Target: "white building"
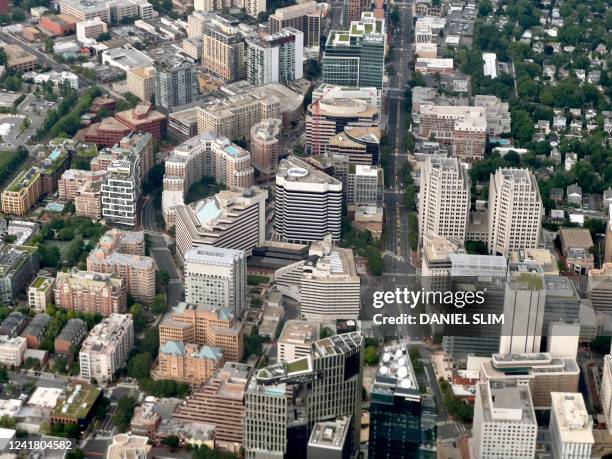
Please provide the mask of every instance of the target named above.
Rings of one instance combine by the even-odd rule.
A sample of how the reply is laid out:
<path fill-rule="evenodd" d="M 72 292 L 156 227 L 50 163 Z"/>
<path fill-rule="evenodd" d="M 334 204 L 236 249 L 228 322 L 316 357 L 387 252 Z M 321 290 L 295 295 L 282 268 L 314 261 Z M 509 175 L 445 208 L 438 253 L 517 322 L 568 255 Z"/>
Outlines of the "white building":
<path fill-rule="evenodd" d="M 292 155 L 280 162 L 276 177 L 276 201 L 275 230 L 279 238 L 284 242 L 297 243 L 304 243 L 323 240 L 327 234 L 331 234 L 333 241 L 340 240 L 342 201 L 342 182 L 328 175 L 302 160 Z"/>
<path fill-rule="evenodd" d="M 89 43 L 103 33 L 107 32 L 107 24 L 98 17 L 95 18 L 79 22 L 76 25 L 76 34 L 77 38 L 80 43 Z"/>
<path fill-rule="evenodd" d="M 421 176 L 419 198 L 419 242 L 421 246 L 429 245 L 433 237 L 440 236 L 464 244 L 469 212 L 471 204 L 470 197 L 470 183 L 467 169 L 461 164 L 457 158 L 446 158 L 436 155 L 427 157 Z"/>
<path fill-rule="evenodd" d="M 499 168 L 491 177 L 489 187 L 489 232 L 488 250 L 492 254 L 501 254 L 507 257 L 510 252 L 538 247 L 543 207 L 537 182 L 533 173 L 526 169 Z"/>
<path fill-rule="evenodd" d="M 502 328 L 502 335 L 500 339 L 500 354 L 536 353 L 540 351 L 543 325 L 546 294 L 543 269 L 534 263 L 510 263 L 508 267 L 508 275 L 506 281 L 504 300 L 504 322 Z"/>
<path fill-rule="evenodd" d="M 255 86 L 277 82 L 286 83 L 303 77 L 303 60 L 304 38 L 302 32 L 291 27 L 283 29 L 279 32 L 261 37 L 251 37 L 246 40 L 245 60 L 246 68 L 246 79 Z"/>
<path fill-rule="evenodd" d="M 108 174 L 104 177 L 101 189 L 102 213 L 103 218 L 112 223 L 135 227 L 137 223 L 137 203 L 141 192 L 139 159 L 136 154 L 131 154 L 122 159 L 112 161 L 107 170 Z"/>
<path fill-rule="evenodd" d="M 181 205 L 176 208 L 176 240 L 179 257 L 183 257 L 189 248 L 209 245 L 245 251 L 246 256 L 250 256 L 254 247 L 262 245 L 265 241 L 265 225 L 266 221 L 265 204 L 268 195 L 268 191 L 253 187 L 244 191 L 223 191 L 212 197 L 187 205 Z"/>
<path fill-rule="evenodd" d="M 289 320 L 286 323 L 278 339 L 277 349 L 278 347 L 277 358 L 277 362 L 289 362 L 304 356 L 311 355 L 311 349 L 312 343 L 318 339 L 318 327 L 311 322 L 298 320 Z"/>
<path fill-rule="evenodd" d="M 551 392 L 552 401 L 549 431 L 550 429 L 553 457 L 561 459 L 589 459 L 594 441 L 592 430 L 593 422 L 587 411 L 582 394 L 578 393 L 569 393 Z"/>
<path fill-rule="evenodd" d="M 7 366 L 19 367 L 22 363 L 24 354 L 27 348 L 27 343 L 25 338 L 19 336 L 11 338 L 3 334 L 0 338 L 0 363 Z"/>
<path fill-rule="evenodd" d="M 240 317 L 246 302 L 246 259 L 244 251 L 211 246 L 201 246 L 187 250 L 184 259 L 185 294 L 186 302 L 201 305 L 208 305 L 220 308 L 227 308 L 233 311 L 236 317 Z"/>
<path fill-rule="evenodd" d="M 28 303 L 30 308 L 38 312 L 44 312 L 48 304 L 52 303 L 53 293 L 53 288 L 56 280 L 52 277 L 38 276 L 30 286 L 28 290 Z"/>
<path fill-rule="evenodd" d="M 333 321 L 337 319 L 358 319 L 360 307 L 360 278 L 357 274 L 352 250 L 332 246 L 331 236 L 327 235 L 324 241 L 311 244 L 308 259 L 276 270 L 274 276 L 277 287 L 282 294 L 294 299 L 300 303 L 300 315 L 307 320 L 322 321 Z"/>
<path fill-rule="evenodd" d="M 83 343 L 79 354 L 80 372 L 81 377 L 87 379 L 95 378 L 99 382 L 107 383 L 111 381 L 115 372 L 125 366 L 129 353 L 133 347 L 134 339 L 134 328 L 131 314 L 118 314 L 114 313 L 93 328 Z"/>
<path fill-rule="evenodd" d="M 473 436 L 474 459 L 490 459 L 506 457 L 516 459 L 533 459 L 535 455 L 537 432 L 537 422 L 530 392 L 527 386 L 510 383 L 481 382 L 476 385 L 476 397 L 472 432 Z"/>
<path fill-rule="evenodd" d="M 604 357 L 604 363 L 601 387 L 600 391 L 603 410 L 609 433 L 612 434 L 612 353 Z"/>
<path fill-rule="evenodd" d="M 349 170 L 348 177 L 346 195 L 346 202 L 349 207 L 360 206 L 381 206 L 383 202 L 384 181 L 382 168 L 369 165 L 352 165 Z"/>
<path fill-rule="evenodd" d="M 497 69 L 497 57 L 495 53 L 482 53 L 483 65 L 483 72 L 484 76 L 487 76 L 494 79 L 498 76 Z"/>

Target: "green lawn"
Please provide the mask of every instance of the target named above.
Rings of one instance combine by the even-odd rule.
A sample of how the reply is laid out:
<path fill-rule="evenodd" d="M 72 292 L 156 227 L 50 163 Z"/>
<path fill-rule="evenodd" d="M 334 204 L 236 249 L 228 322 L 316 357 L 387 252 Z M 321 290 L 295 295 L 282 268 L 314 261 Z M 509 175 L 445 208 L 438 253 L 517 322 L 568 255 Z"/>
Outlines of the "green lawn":
<path fill-rule="evenodd" d="M 261 284 L 265 284 L 269 282 L 269 277 L 266 276 L 249 274 L 248 276 L 247 274 L 247 284 L 253 286 L 259 285 Z"/>

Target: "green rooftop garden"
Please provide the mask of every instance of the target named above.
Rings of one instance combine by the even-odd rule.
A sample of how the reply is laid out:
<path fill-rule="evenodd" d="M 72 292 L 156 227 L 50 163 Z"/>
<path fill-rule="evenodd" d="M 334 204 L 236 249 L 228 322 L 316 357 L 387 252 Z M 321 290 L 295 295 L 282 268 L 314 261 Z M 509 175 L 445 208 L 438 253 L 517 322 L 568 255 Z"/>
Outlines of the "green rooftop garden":
<path fill-rule="evenodd" d="M 543 281 L 542 277 L 536 274 L 528 273 L 522 273 L 513 279 L 515 283 L 525 285 L 527 290 L 531 290 L 535 291 L 543 289 Z"/>
<path fill-rule="evenodd" d="M 49 279 L 44 277 L 40 276 L 42 277 L 37 277 L 32 285 L 32 287 L 37 288 L 39 288 Z"/>
<path fill-rule="evenodd" d="M 372 32 L 374 28 L 372 24 L 365 24 L 364 28 L 366 33 L 372 33 Z"/>
<path fill-rule="evenodd" d="M 29 169 L 24 171 L 17 176 L 11 183 L 7 189 L 12 192 L 17 192 L 22 189 L 22 182 L 28 173 L 29 174 L 33 169 Z M 29 176 L 28 184 L 32 183 L 36 178 L 40 176 L 40 172 L 37 171 Z"/>
<path fill-rule="evenodd" d="M 382 31 L 382 21 L 378 20 L 376 22 L 375 20 L 376 28 L 376 33 L 381 33 Z"/>
<path fill-rule="evenodd" d="M 66 399 L 58 401 L 51 414 L 53 416 L 57 416 L 68 417 L 76 419 L 82 419 L 86 418 L 97 399 L 100 393 L 100 389 L 94 386 L 81 384 L 81 388 L 78 394 L 75 396 L 65 412 L 63 412 L 63 407 L 67 402 L 69 397 L 73 394 L 75 389 L 73 388 L 69 395 Z"/>
<path fill-rule="evenodd" d="M 308 370 L 309 368 L 309 364 L 308 359 L 309 358 L 305 357 L 300 359 L 287 363 L 287 373 L 294 373 Z"/>
<path fill-rule="evenodd" d="M 338 36 L 338 40 L 344 42 L 348 42 L 349 40 L 349 35 L 347 34 L 341 34 Z"/>

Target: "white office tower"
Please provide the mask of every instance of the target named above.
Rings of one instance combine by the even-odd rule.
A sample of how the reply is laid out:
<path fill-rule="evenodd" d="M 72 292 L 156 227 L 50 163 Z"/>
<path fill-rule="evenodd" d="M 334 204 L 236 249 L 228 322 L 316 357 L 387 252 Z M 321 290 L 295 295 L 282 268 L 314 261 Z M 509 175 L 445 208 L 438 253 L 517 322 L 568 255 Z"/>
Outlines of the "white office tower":
<path fill-rule="evenodd" d="M 187 303 L 211 306 L 217 308 L 226 308 L 232 310 L 236 317 L 240 316 L 246 305 L 246 257 L 244 251 L 205 245 L 189 249 L 185 254 L 184 263 L 185 289 L 185 299 Z"/>
<path fill-rule="evenodd" d="M 114 224 L 135 227 L 137 223 L 137 204 L 141 190 L 139 160 L 136 155 L 131 154 L 121 159 L 115 160 L 109 165 L 101 187 L 102 215 L 107 222 Z"/>
<path fill-rule="evenodd" d="M 440 236 L 464 244 L 470 206 L 470 186 L 468 172 L 456 158 L 447 158 L 434 155 L 427 158 L 422 173 L 420 182 L 419 205 L 419 241 L 421 246 L 429 245 L 433 236 Z"/>
<path fill-rule="evenodd" d="M 554 459 L 589 459 L 591 455 L 591 450 L 594 443 L 593 431 L 593 422 L 587 411 L 582 394 L 578 393 L 551 392 L 552 403 L 549 428 Z"/>
<path fill-rule="evenodd" d="M 537 423 L 530 393 L 528 386 L 514 383 L 483 382 L 476 384 L 476 398 L 474 410 L 473 432 L 473 443 L 474 459 L 497 459 L 501 458 L 524 459 L 533 459 L 535 455 L 537 432 Z"/>
<path fill-rule="evenodd" d="M 342 183 L 295 156 L 290 156 L 280 162 L 276 177 L 276 198 L 275 230 L 278 236 L 283 242 L 296 243 L 306 243 L 322 240 L 327 234 L 331 234 L 334 241 L 339 241 L 341 234 L 342 192 Z"/>
<path fill-rule="evenodd" d="M 536 263 L 509 263 L 505 289 L 504 308 L 504 322 L 501 335 L 499 354 L 538 353 L 540 349 L 544 316 L 544 311 L 546 294 L 543 271 Z"/>
<path fill-rule="evenodd" d="M 83 342 L 79 353 L 80 377 L 89 380 L 93 378 L 100 382 L 110 382 L 116 371 L 124 367 L 134 343 L 134 328 L 131 314 L 118 314 L 114 313 L 94 327 Z"/>
<path fill-rule="evenodd" d="M 243 445 L 246 459 L 281 459 L 285 457 L 293 457 L 292 452 L 305 450 L 309 436 L 316 422 L 344 416 L 359 420 L 361 411 L 363 351 L 363 337 L 356 332 L 332 336 L 312 343 L 309 355 L 287 362 L 282 362 L 258 369 L 249 381 L 245 397 L 245 425 Z M 359 445 L 359 427 L 353 428 L 353 450 Z"/>
<path fill-rule="evenodd" d="M 604 357 L 604 363 L 601 387 L 600 392 L 602 407 L 609 433 L 612 434 L 612 353 Z"/>
<path fill-rule="evenodd" d="M 324 240 L 312 244 L 309 250 L 309 257 L 305 260 L 286 266 L 275 271 L 274 278 L 278 289 L 282 294 L 299 302 L 301 316 L 307 320 L 320 321 L 334 321 L 338 319 L 358 319 L 360 307 L 360 278 L 357 273 L 352 250 L 333 246 L 330 234 Z"/>
<path fill-rule="evenodd" d="M 525 249 L 536 248 L 538 244 L 543 210 L 543 205 L 535 176 L 527 169 L 500 168 L 491 177 L 489 187 L 489 201 L 488 205 L 489 217 L 489 234 L 488 249 L 491 254 L 500 254 L 508 257 L 510 252 Z"/>

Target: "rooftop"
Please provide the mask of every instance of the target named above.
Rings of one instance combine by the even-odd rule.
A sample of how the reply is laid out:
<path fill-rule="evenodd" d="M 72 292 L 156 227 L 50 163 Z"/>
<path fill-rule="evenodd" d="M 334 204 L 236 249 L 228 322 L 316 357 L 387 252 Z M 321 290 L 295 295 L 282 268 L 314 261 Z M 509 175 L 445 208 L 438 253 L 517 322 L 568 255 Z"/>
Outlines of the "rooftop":
<path fill-rule="evenodd" d="M 277 177 L 277 182 L 279 177 L 289 182 L 293 182 L 312 183 L 337 185 L 341 186 L 341 182 L 334 178 L 317 169 L 308 163 L 294 156 L 290 156 L 280 161 L 278 166 Z"/>
<path fill-rule="evenodd" d="M 65 398 L 59 399 L 50 416 L 55 416 L 71 418 L 77 420 L 86 418 L 89 412 L 100 395 L 101 390 L 93 385 L 85 384 L 76 384 L 68 388 L 65 395 Z"/>
<path fill-rule="evenodd" d="M 420 393 L 418 384 L 408 352 L 408 347 L 404 344 L 399 345 L 385 346 L 383 353 L 374 382 L 372 390 L 373 393 L 396 395 L 403 397 L 410 397 L 416 400 L 420 399 Z"/>
<path fill-rule="evenodd" d="M 569 393 L 551 392 L 551 407 L 552 415 L 556 419 L 561 443 L 572 443 L 593 444 L 594 440 L 592 431 L 593 427 L 593 422 L 588 413 L 585 404 L 582 394 L 578 393 Z"/>
<path fill-rule="evenodd" d="M 537 424 L 529 387 L 513 383 L 484 382 L 478 383 L 476 387 L 482 402 L 484 421 L 493 422 L 499 421 L 526 424 Z"/>
<path fill-rule="evenodd" d="M 342 450 L 346 442 L 349 430 L 350 430 L 351 418 L 344 416 L 331 421 L 319 422 L 314 425 L 309 441 L 308 445 L 312 446 L 335 449 Z"/>
<path fill-rule="evenodd" d="M 317 338 L 317 327 L 310 322 L 298 320 L 288 320 L 285 325 L 279 338 L 278 341 L 282 343 L 303 345 L 312 343 Z"/>

